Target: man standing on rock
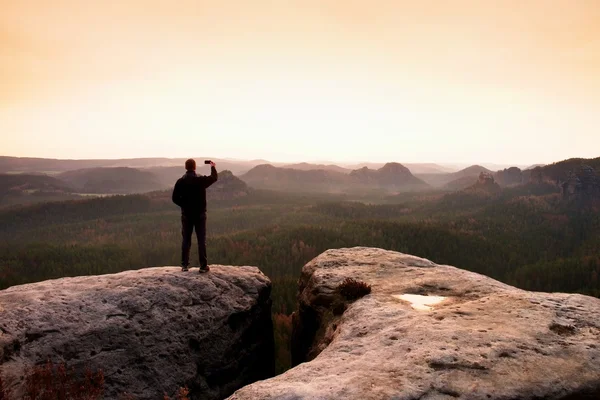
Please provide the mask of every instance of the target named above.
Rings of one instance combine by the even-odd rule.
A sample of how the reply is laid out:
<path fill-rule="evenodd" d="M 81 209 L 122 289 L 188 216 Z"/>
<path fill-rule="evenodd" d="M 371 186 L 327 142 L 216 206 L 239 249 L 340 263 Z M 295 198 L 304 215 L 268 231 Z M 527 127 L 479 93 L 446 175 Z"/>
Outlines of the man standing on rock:
<path fill-rule="evenodd" d="M 176 182 L 172 196 L 172 201 L 181 208 L 182 213 L 181 217 L 182 225 L 182 252 L 181 263 L 182 271 L 188 271 L 193 229 L 195 228 L 197 237 L 200 266 L 200 273 L 209 271 L 206 249 L 206 189 L 218 180 L 218 176 L 215 163 L 207 160 L 206 163 L 211 165 L 211 176 L 196 175 L 196 163 L 194 159 L 189 159 L 185 162 L 186 174 Z"/>

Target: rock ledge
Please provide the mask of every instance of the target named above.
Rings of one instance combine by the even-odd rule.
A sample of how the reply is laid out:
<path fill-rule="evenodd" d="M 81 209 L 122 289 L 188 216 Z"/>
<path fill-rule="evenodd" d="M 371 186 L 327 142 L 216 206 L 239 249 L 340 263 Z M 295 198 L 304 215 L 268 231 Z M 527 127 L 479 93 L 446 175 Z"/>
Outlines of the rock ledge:
<path fill-rule="evenodd" d="M 304 266 L 300 282 L 299 307 L 295 329 L 295 361 L 307 361 L 279 376 L 247 386 L 234 394 L 230 400 L 261 399 L 341 399 L 452 400 L 458 399 L 525 400 L 591 400 L 600 398 L 600 300 L 582 295 L 537 293 L 520 290 L 481 275 L 400 253 L 369 248 L 329 250 Z M 349 305 L 341 315 L 335 287 L 346 277 L 353 277 L 372 285 L 372 293 Z M 444 297 L 441 301 L 432 303 L 429 310 L 418 310 L 409 302 L 397 298 L 403 294 Z"/>
<path fill-rule="evenodd" d="M 87 367 L 103 370 L 105 377 L 105 398 L 119 398 L 126 391 L 138 399 L 162 399 L 164 393 L 172 394 L 180 387 L 187 385 L 191 391 L 191 398 L 222 399 L 244 385 L 273 375 L 273 339 L 271 318 L 270 281 L 255 267 L 213 266 L 210 273 L 199 275 L 196 270 L 184 273 L 177 267 L 151 268 L 108 275 L 67 278 L 13 287 L 0 292 L 0 372 L 4 378 L 12 381 L 18 395 L 19 381 L 25 368 L 51 359 L 56 363 L 64 362 L 79 371 Z"/>

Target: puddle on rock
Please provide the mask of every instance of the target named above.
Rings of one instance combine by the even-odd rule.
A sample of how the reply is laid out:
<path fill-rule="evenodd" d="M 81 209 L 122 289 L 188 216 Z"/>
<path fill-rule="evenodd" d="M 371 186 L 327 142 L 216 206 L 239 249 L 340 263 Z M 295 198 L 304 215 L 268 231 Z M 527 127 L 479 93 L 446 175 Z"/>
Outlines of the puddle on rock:
<path fill-rule="evenodd" d="M 432 305 L 438 304 L 446 299 L 446 297 L 440 296 L 428 296 L 412 294 L 404 294 L 400 295 L 392 295 L 394 298 L 405 301 L 411 303 L 412 308 L 416 310 L 423 311 L 430 311 L 434 308 L 430 306 Z"/>

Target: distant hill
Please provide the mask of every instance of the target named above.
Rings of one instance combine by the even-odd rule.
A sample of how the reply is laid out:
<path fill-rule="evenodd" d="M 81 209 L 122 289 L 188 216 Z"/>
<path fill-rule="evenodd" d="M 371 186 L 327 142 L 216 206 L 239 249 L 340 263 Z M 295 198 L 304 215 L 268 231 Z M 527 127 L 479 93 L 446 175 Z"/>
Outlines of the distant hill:
<path fill-rule="evenodd" d="M 322 164 L 300 163 L 295 164 L 289 164 L 284 166 L 284 168 L 288 168 L 306 171 L 315 170 L 322 170 L 338 172 L 348 174 L 353 170 L 345 168 L 332 164 Z"/>
<path fill-rule="evenodd" d="M 125 167 L 141 169 L 146 169 L 156 167 L 183 167 L 186 158 L 167 158 L 163 157 L 147 158 L 105 159 L 58 159 L 0 156 L 0 172 L 8 173 L 12 172 L 56 174 L 63 172 L 81 169 L 98 168 L 110 168 Z M 365 167 L 372 169 L 381 169 L 386 163 L 373 163 L 369 162 L 357 163 L 346 163 L 342 164 L 330 162 L 310 163 L 305 162 L 295 163 L 276 163 L 261 159 L 246 160 L 190 155 L 200 164 L 206 159 L 211 159 L 217 163 L 218 170 L 230 170 L 235 175 L 240 176 L 256 166 L 268 164 L 278 167 L 305 170 L 315 170 L 322 169 L 345 173 Z M 452 173 L 459 168 L 448 165 L 442 165 L 434 163 L 401 163 L 414 174 L 439 174 Z"/>
<path fill-rule="evenodd" d="M 524 169 L 525 170 L 529 170 L 533 169 L 537 167 L 542 167 L 546 165 L 544 164 L 536 164 L 529 166 Z"/>
<path fill-rule="evenodd" d="M 66 200 L 79 197 L 71 193 L 74 191 L 63 182 L 55 178 L 49 176 L 38 174 L 33 175 L 27 174 L 0 174 L 0 206 L 6 206 L 20 204 L 28 204 L 47 201 L 55 201 Z"/>
<path fill-rule="evenodd" d="M 161 183 L 157 176 L 150 172 L 126 167 L 118 167 L 116 168 L 91 168 L 65 172 L 58 175 L 56 177 L 81 193 L 108 194 L 121 194 L 140 193 L 163 189 L 165 185 Z"/>
<path fill-rule="evenodd" d="M 481 179 L 481 173 L 491 175 L 498 187 L 508 187 L 521 185 L 525 183 L 526 181 L 522 170 L 517 167 L 512 167 L 507 169 L 501 170 L 493 174 L 485 171 L 481 171 L 477 179 L 471 172 L 478 169 L 474 168 L 468 171 L 463 170 L 466 175 L 452 181 L 444 185 L 444 189 L 456 191 L 457 190 L 463 190 L 472 187 L 474 183 Z"/>
<path fill-rule="evenodd" d="M 8 172 L 51 172 L 56 173 L 82 169 L 99 168 L 106 167 L 104 168 L 124 167 L 141 168 L 156 165 L 169 165 L 176 162 L 183 165 L 178 159 L 159 158 L 118 159 L 114 160 L 107 159 L 75 160 L 36 158 L 8 157 L 0 156 L 0 170 Z"/>
<path fill-rule="evenodd" d="M 238 176 L 243 174 L 247 172 L 254 167 L 265 163 L 264 160 L 252 160 L 248 161 L 240 160 L 216 159 L 210 159 L 215 161 L 217 165 L 216 167 L 218 171 L 231 171 L 234 175 Z M 202 172 L 205 167 L 203 163 L 206 158 L 195 158 L 198 165 L 197 169 L 200 173 L 207 174 L 211 172 L 207 169 L 206 172 Z M 180 164 L 182 169 L 184 164 L 183 159 Z"/>
<path fill-rule="evenodd" d="M 492 173 L 492 171 L 480 165 L 473 165 L 456 172 L 450 173 L 420 174 L 416 174 L 416 176 L 432 186 L 441 188 L 453 182 L 450 186 L 451 187 L 459 186 L 471 178 L 473 183 L 477 180 L 481 172 Z"/>
<path fill-rule="evenodd" d="M 526 181 L 523 172 L 520 168 L 516 167 L 512 167 L 507 169 L 497 171 L 494 176 L 495 176 L 496 181 L 500 186 L 505 187 L 521 185 L 527 182 Z"/>
<path fill-rule="evenodd" d="M 394 191 L 411 190 L 419 190 L 429 187 L 426 183 L 412 175 L 410 171 L 402 165 L 397 163 L 389 163 L 377 170 L 373 170 L 366 167 L 352 171 L 348 174 L 340 172 L 321 169 L 317 170 L 303 170 L 288 168 L 279 168 L 268 164 L 257 166 L 240 178 L 253 187 L 265 189 L 282 190 L 297 192 L 325 192 L 329 193 L 352 192 L 368 189 L 382 189 Z"/>
<path fill-rule="evenodd" d="M 517 167 L 511 167 L 493 173 L 484 167 L 475 165 L 452 174 L 426 174 L 417 176 L 437 187 L 452 191 L 475 190 L 481 191 L 484 186 L 488 194 L 495 193 L 501 188 L 511 188 L 537 194 L 540 190 L 544 193 L 561 192 L 565 200 L 575 200 L 583 204 L 598 204 L 600 200 L 600 157 L 592 159 L 575 158 L 541 166 L 536 166 L 532 169 L 521 170 Z M 486 186 L 482 182 L 480 173 L 493 178 L 493 184 L 488 181 Z M 455 179 L 448 181 L 451 177 L 456 177 Z"/>
<path fill-rule="evenodd" d="M 0 194 L 5 194 L 11 192 L 35 191 L 56 192 L 69 192 L 73 191 L 63 182 L 53 177 L 40 174 L 0 174 Z"/>
<path fill-rule="evenodd" d="M 592 159 L 574 158 L 539 167 L 539 166 L 532 169 L 530 175 L 530 183 L 540 183 L 544 182 L 551 183 L 558 185 L 569 179 L 571 173 L 577 170 L 582 166 L 588 166 L 592 168 L 596 171 L 600 171 L 600 157 Z"/>
<path fill-rule="evenodd" d="M 456 170 L 433 163 L 402 163 L 402 165 L 409 169 L 412 174 L 424 174 L 431 173 L 435 174 L 440 173 L 450 173 Z M 384 163 L 359 163 L 361 164 L 342 165 L 347 169 L 355 170 L 367 167 L 367 168 L 372 169 L 379 169 L 386 165 Z"/>
<path fill-rule="evenodd" d="M 0 171 L 5 172 L 15 172 L 28 173 L 37 172 L 55 174 L 62 172 L 84 169 L 97 168 L 112 168 L 125 167 L 141 169 L 156 167 L 179 167 L 183 171 L 186 158 L 143 158 L 121 159 L 97 159 L 71 160 L 36 158 L 25 158 L 0 156 Z M 230 170 L 235 174 L 240 174 L 246 172 L 255 166 L 261 164 L 261 160 L 248 161 L 240 160 L 232 160 L 213 158 L 211 159 L 217 163 L 218 170 Z M 210 157 L 197 157 L 193 157 L 199 165 L 206 159 L 210 159 Z"/>
<path fill-rule="evenodd" d="M 347 169 L 354 170 L 365 168 L 374 169 L 378 169 L 384 166 L 386 164 L 384 163 L 380 163 L 362 162 L 364 163 L 350 164 L 342 164 L 341 166 Z"/>
<path fill-rule="evenodd" d="M 473 185 L 477 180 L 477 179 L 470 175 L 469 176 L 465 176 L 454 180 L 445 184 L 443 187 L 443 189 L 451 191 L 458 191 L 463 190 Z"/>
<path fill-rule="evenodd" d="M 574 200 L 585 203 L 600 203 L 600 157 L 592 159 L 573 158 L 541 167 L 536 167 L 529 172 L 529 183 L 535 185 L 549 184 L 559 188 L 565 200 Z"/>
<path fill-rule="evenodd" d="M 478 165 L 473 165 L 471 166 L 457 172 L 453 173 L 454 176 L 461 177 L 475 175 L 480 176 L 478 175 L 482 172 L 489 173 L 487 174 L 491 174 L 494 172 L 482 166 Z"/>
<path fill-rule="evenodd" d="M 379 187 L 392 188 L 409 188 L 422 189 L 428 186 L 424 181 L 414 176 L 408 168 L 401 164 L 397 163 L 388 163 L 376 170 L 372 170 L 365 167 L 351 172 L 350 175 L 355 183 L 369 186 L 374 185 Z"/>
<path fill-rule="evenodd" d="M 366 168 L 373 170 L 377 170 L 383 168 L 387 163 L 365 163 L 350 165 L 322 164 L 305 163 L 288 164 L 283 166 L 285 168 L 289 168 L 301 170 L 317 170 L 319 169 L 344 173 L 348 174 L 354 170 Z M 451 172 L 451 170 L 436 164 L 430 163 L 414 163 L 406 164 L 402 164 L 406 168 L 413 174 L 418 173 L 446 173 Z M 397 163 L 388 163 L 391 164 L 399 164 Z"/>
<path fill-rule="evenodd" d="M 438 206 L 442 210 L 453 210 L 457 212 L 460 210 L 471 212 L 489 204 L 493 201 L 502 201 L 501 196 L 503 189 L 496 183 L 492 174 L 487 172 L 482 171 L 474 181 L 470 181 L 472 177 L 468 175 L 458 179 L 449 184 L 448 187 L 452 186 L 456 188 L 450 193 L 443 195 L 440 200 Z M 504 189 L 510 198 L 513 196 L 508 192 L 512 189 Z M 468 186 L 458 189 L 463 183 Z"/>
<path fill-rule="evenodd" d="M 250 190 L 246 183 L 234 175 L 231 171 L 226 170 L 218 173 L 218 181 L 211 186 L 207 191 L 207 195 L 209 199 L 224 200 L 222 199 L 229 200 L 233 198 L 244 197 L 249 194 Z"/>
<path fill-rule="evenodd" d="M 501 164 L 485 162 L 480 162 L 482 163 L 472 164 L 473 165 L 479 165 L 489 170 L 494 171 L 505 169 L 516 166 L 521 169 L 526 169 L 530 165 L 526 164 Z M 455 172 L 466 168 L 470 166 L 470 164 L 454 163 L 443 163 L 439 165 L 441 165 L 452 170 L 448 172 Z"/>
<path fill-rule="evenodd" d="M 501 192 L 501 188 L 499 184 L 495 182 L 495 180 L 492 174 L 485 172 L 481 172 L 476 182 L 471 186 L 464 190 L 469 192 L 483 192 L 492 195 L 497 194 Z"/>
<path fill-rule="evenodd" d="M 403 163 L 403 165 L 409 169 L 413 174 L 432 173 L 450 173 L 455 171 L 453 169 L 433 163 Z"/>
<path fill-rule="evenodd" d="M 335 192 L 341 190 L 342 187 L 350 183 L 348 175 L 340 172 L 321 170 L 302 170 L 276 167 L 270 164 L 260 165 L 255 167 L 245 174 L 239 177 L 249 185 L 256 188 L 265 189 L 282 190 L 296 192 L 314 191 L 323 192 Z"/>
<path fill-rule="evenodd" d="M 171 166 L 169 167 L 164 166 L 160 167 L 153 167 L 142 170 L 152 173 L 164 187 L 174 187 L 176 181 L 180 178 L 185 174 L 185 168 L 178 166 Z"/>

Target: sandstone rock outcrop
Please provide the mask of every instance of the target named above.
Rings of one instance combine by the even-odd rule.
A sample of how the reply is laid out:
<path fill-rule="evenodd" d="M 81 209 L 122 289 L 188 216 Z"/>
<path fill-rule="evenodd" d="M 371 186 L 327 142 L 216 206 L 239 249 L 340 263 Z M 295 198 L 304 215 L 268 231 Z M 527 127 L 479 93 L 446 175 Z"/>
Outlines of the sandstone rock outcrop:
<path fill-rule="evenodd" d="M 247 386 L 231 396 L 230 400 L 289 399 L 340 399 L 451 400 L 455 399 L 528 400 L 590 400 L 600 398 L 600 300 L 582 295 L 538 293 L 520 290 L 481 275 L 400 253 L 369 248 L 329 250 L 304 266 L 299 284 L 299 311 L 295 319 L 294 357 L 297 362 L 307 361 L 279 376 Z M 372 285 L 372 293 L 352 303 L 343 302 L 335 288 L 348 276 Z"/>
<path fill-rule="evenodd" d="M 538 166 L 529 171 L 529 183 L 534 184 L 552 184 L 560 187 L 574 177 L 574 176 L 590 183 L 592 187 L 597 187 L 597 182 L 598 172 L 600 169 L 600 158 L 588 159 L 575 158 L 562 161 L 557 163 L 546 165 L 542 167 Z"/>
<path fill-rule="evenodd" d="M 517 167 L 510 167 L 510 168 L 502 170 L 497 171 L 495 175 L 496 175 L 496 182 L 500 185 L 504 187 L 511 186 L 520 185 L 524 183 L 523 172 Z"/>
<path fill-rule="evenodd" d="M 485 172 L 481 172 L 476 182 L 471 186 L 465 189 L 466 192 L 477 193 L 482 193 L 486 195 L 494 195 L 501 192 L 501 187 L 496 183 L 494 178 L 492 174 Z"/>
<path fill-rule="evenodd" d="M 428 185 L 423 181 L 412 174 L 409 169 L 401 164 L 392 162 L 386 164 L 378 170 L 372 170 L 366 167 L 352 171 L 349 175 L 355 185 L 372 185 L 387 188 L 401 187 L 418 188 L 426 188 Z"/>
<path fill-rule="evenodd" d="M 488 185 L 496 183 L 495 182 L 493 175 L 489 173 L 483 172 L 482 171 L 479 175 L 477 183 L 478 185 L 483 186 Z"/>
<path fill-rule="evenodd" d="M 267 164 L 255 166 L 240 178 L 253 188 L 261 189 L 282 190 L 293 192 L 306 192 L 335 191 L 345 186 L 348 182 L 348 178 L 347 174 L 335 171 L 327 170 L 298 170 L 290 168 L 282 168 Z"/>
<path fill-rule="evenodd" d="M 409 169 L 398 163 L 388 163 L 379 169 L 375 170 L 366 167 L 348 172 L 343 172 L 333 169 L 304 169 L 282 168 L 267 164 L 263 165 L 258 165 L 240 177 L 245 182 L 253 188 L 264 189 L 283 190 L 293 192 L 305 192 L 353 193 L 373 189 L 381 189 L 393 192 L 408 190 L 422 190 L 429 187 L 426 183 L 412 174 Z"/>
<path fill-rule="evenodd" d="M 600 200 L 600 174 L 599 176 L 591 166 L 583 165 L 574 171 L 571 171 L 568 178 L 561 186 L 563 197 L 569 200 L 575 200 L 587 202 L 589 201 Z"/>
<path fill-rule="evenodd" d="M 273 375 L 273 338 L 271 317 L 270 280 L 255 267 L 213 266 L 209 274 L 184 273 L 175 267 L 152 268 L 109 275 L 67 278 L 13 287 L 0 292 L 0 372 L 5 381 L 13 382 L 13 392 L 19 394 L 20 379 L 25 369 L 50 358 L 56 363 L 64 362 L 79 371 L 87 367 L 105 372 L 105 399 L 117 399 L 126 391 L 138 399 L 162 399 L 163 393 L 173 394 L 179 387 L 188 386 L 192 399 L 222 399 L 244 385 Z"/>

